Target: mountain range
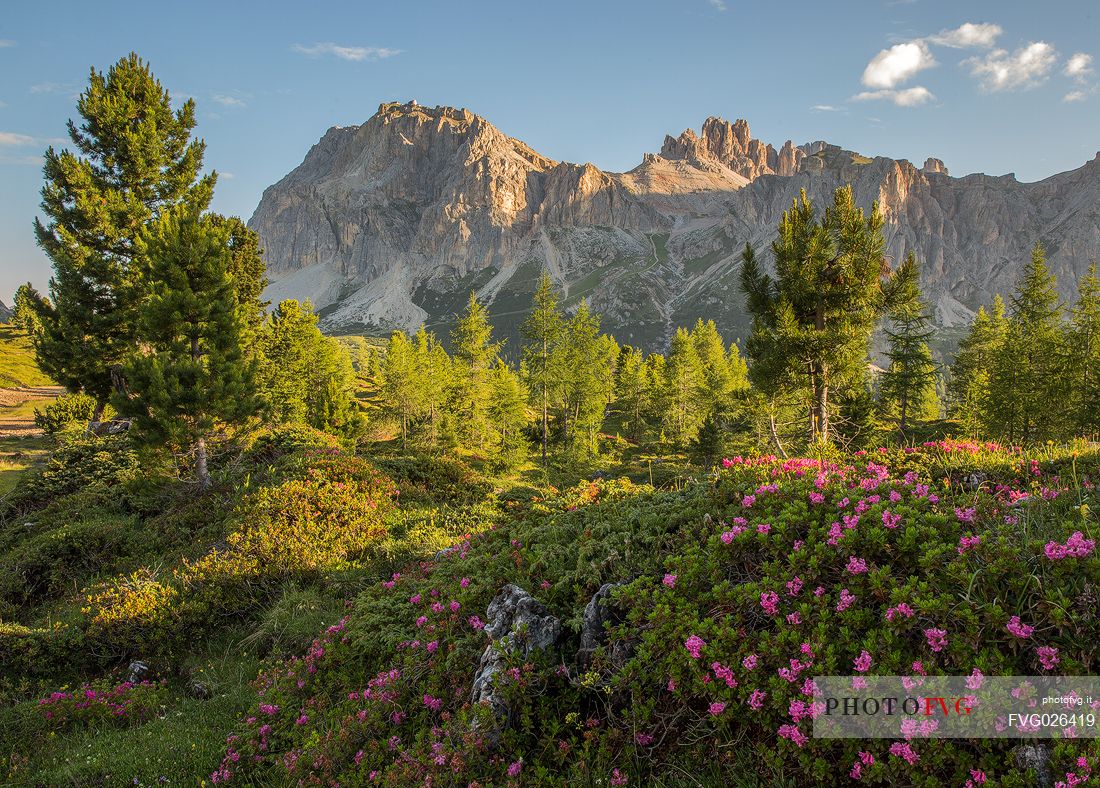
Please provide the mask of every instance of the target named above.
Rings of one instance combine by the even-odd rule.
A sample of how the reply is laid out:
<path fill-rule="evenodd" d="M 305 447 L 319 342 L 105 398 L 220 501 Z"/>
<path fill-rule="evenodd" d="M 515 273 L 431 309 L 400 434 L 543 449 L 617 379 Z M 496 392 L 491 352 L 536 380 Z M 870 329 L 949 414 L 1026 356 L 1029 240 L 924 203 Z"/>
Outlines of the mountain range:
<path fill-rule="evenodd" d="M 329 333 L 381 333 L 394 328 L 414 330 L 422 323 L 444 335 L 473 290 L 487 303 L 499 334 L 514 343 L 539 274 L 546 269 L 560 288 L 568 309 L 585 297 L 619 341 L 652 350 L 663 349 L 676 327 L 712 317 L 727 337 L 744 337 L 750 324 L 737 283 L 741 249 L 749 242 L 768 260 L 777 222 L 803 189 L 822 210 L 837 187 L 850 183 L 861 206 L 877 202 L 885 217 L 889 258 L 896 263 L 911 249 L 920 261 L 922 285 L 938 326 L 949 334 L 967 324 L 980 304 L 988 304 L 995 293 L 1008 294 L 1035 241 L 1042 241 L 1065 298 L 1072 300 L 1077 279 L 1100 254 L 1100 155 L 1080 168 L 1033 183 L 1019 182 L 1014 175 L 951 177 L 941 161 L 930 157 L 921 168 L 906 160 L 866 156 L 820 141 L 777 148 L 752 137 L 747 122 L 708 118 L 699 130 L 666 137 L 659 153 L 646 153 L 638 166 L 622 174 L 547 158 L 466 109 L 424 107 L 414 102 L 384 104 L 362 125 L 330 128 L 293 171 L 266 190 L 249 224 L 260 235 L 271 281 L 266 297 L 311 299 Z"/>

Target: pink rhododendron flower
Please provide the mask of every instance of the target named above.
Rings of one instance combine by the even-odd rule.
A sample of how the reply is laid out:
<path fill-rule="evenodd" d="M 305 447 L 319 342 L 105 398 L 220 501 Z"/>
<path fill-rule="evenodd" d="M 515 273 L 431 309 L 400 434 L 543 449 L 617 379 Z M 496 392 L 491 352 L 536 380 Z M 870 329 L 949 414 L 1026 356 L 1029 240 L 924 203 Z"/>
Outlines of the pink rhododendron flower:
<path fill-rule="evenodd" d="M 855 670 L 861 673 L 865 673 L 870 669 L 872 662 L 872 658 L 867 650 L 862 650 L 860 655 L 853 662 Z"/>
<path fill-rule="evenodd" d="M 507 772 L 508 776 L 513 777 L 517 777 L 521 773 L 522 769 L 522 760 L 511 763 L 508 767 Z"/>
<path fill-rule="evenodd" d="M 929 646 L 934 652 L 941 652 L 947 643 L 946 634 L 946 630 L 935 628 L 928 628 L 923 631 Z"/>
<path fill-rule="evenodd" d="M 677 575 L 673 574 L 666 573 L 663 578 L 662 582 L 666 587 L 670 588 L 674 588 L 676 584 L 677 579 Z"/>
<path fill-rule="evenodd" d="M 794 578 L 786 583 L 788 595 L 793 596 L 797 596 L 803 586 L 803 582 L 800 577 L 796 576 Z"/>
<path fill-rule="evenodd" d="M 894 607 L 888 608 L 885 615 L 888 621 L 893 621 L 896 617 L 901 616 L 907 618 L 911 618 L 915 614 L 913 609 L 908 604 L 903 602 Z"/>
<path fill-rule="evenodd" d="M 973 549 L 979 545 L 981 541 L 981 536 L 968 536 L 960 537 L 959 544 L 957 550 L 960 556 L 968 551 Z"/>
<path fill-rule="evenodd" d="M 778 729 L 779 736 L 789 739 L 797 746 L 801 748 L 808 741 L 808 737 L 798 729 L 795 725 L 785 724 Z"/>
<path fill-rule="evenodd" d="M 885 527 L 889 529 L 894 529 L 898 527 L 901 521 L 902 517 L 900 514 L 891 514 L 888 510 L 884 510 L 882 514 L 882 522 Z"/>
<path fill-rule="evenodd" d="M 750 654 L 742 660 L 742 664 L 746 670 L 751 670 L 755 669 L 758 663 L 758 655 L 754 654 Z"/>
<path fill-rule="evenodd" d="M 840 598 L 835 608 L 837 612 L 842 612 L 849 608 L 856 600 L 856 596 L 850 593 L 848 589 L 846 587 L 840 591 Z"/>
<path fill-rule="evenodd" d="M 851 556 L 846 566 L 846 571 L 854 575 L 865 573 L 868 571 L 868 565 L 864 559 L 853 556 Z"/>
<path fill-rule="evenodd" d="M 919 755 L 915 751 L 910 744 L 906 743 L 896 742 L 890 746 L 889 751 L 891 755 L 902 758 L 911 765 L 916 763 L 919 759 Z"/>
<path fill-rule="evenodd" d="M 709 713 L 713 716 L 717 716 L 721 714 L 726 707 L 726 703 L 722 702 L 712 702 L 709 707 Z"/>
<path fill-rule="evenodd" d="M 748 701 L 749 706 L 755 710 L 760 710 L 767 693 L 756 688 L 752 693 Z"/>
<path fill-rule="evenodd" d="M 687 650 L 693 659 L 699 659 L 701 654 L 701 649 L 707 645 L 704 640 L 698 636 L 693 634 L 685 641 L 684 646 Z"/>
<path fill-rule="evenodd" d="M 1047 543 L 1044 549 L 1045 556 L 1051 560 L 1060 560 L 1075 557 L 1085 557 L 1091 554 L 1095 548 L 1095 540 L 1086 539 L 1080 531 L 1076 531 L 1069 538 L 1064 545 L 1053 541 Z"/>
<path fill-rule="evenodd" d="M 460 588 L 467 588 L 470 584 L 470 580 L 467 576 L 460 579 Z"/>
<path fill-rule="evenodd" d="M 779 598 L 776 592 L 768 591 L 760 593 L 760 604 L 763 610 L 770 615 L 777 615 Z"/>
<path fill-rule="evenodd" d="M 1039 658 L 1041 665 L 1044 670 L 1052 670 L 1060 661 L 1058 654 L 1059 650 L 1057 647 L 1047 646 L 1041 646 L 1036 649 L 1036 653 Z"/>
<path fill-rule="evenodd" d="M 1007 631 L 1016 637 L 1022 639 L 1030 637 L 1034 631 L 1034 626 L 1023 624 L 1019 616 L 1012 616 L 1006 625 Z"/>

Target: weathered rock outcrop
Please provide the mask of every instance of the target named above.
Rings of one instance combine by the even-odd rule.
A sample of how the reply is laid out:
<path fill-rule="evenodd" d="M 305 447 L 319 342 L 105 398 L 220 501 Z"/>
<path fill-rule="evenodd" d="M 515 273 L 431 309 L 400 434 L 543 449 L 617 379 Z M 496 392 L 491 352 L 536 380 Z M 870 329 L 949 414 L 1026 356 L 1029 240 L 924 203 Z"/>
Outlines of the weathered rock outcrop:
<path fill-rule="evenodd" d="M 497 719 L 503 721 L 508 715 L 508 706 L 494 687 L 494 679 L 505 666 L 505 651 L 518 650 L 525 658 L 536 651 L 549 648 L 555 644 L 561 634 L 561 622 L 549 613 L 544 605 L 518 586 L 509 584 L 504 587 L 487 608 L 487 622 L 483 631 L 493 640 L 483 652 L 473 683 L 471 701 L 476 704 L 488 703 Z M 504 652 L 497 646 L 502 640 L 505 647 Z"/>
<path fill-rule="evenodd" d="M 550 160 L 466 109 L 386 103 L 363 125 L 329 130 L 294 171 L 267 190 L 249 224 L 260 233 L 272 281 L 268 298 L 311 298 L 327 330 L 415 328 L 423 321 L 442 335 L 472 289 L 487 303 L 500 335 L 514 337 L 540 270 L 546 269 L 565 292 L 567 308 L 587 297 L 619 340 L 655 349 L 666 343 L 673 327 L 711 316 L 730 337 L 743 336 L 748 323 L 736 282 L 740 250 L 749 242 L 766 257 L 778 218 L 803 188 L 819 206 L 829 201 L 835 187 L 851 183 L 860 204 L 879 203 L 885 216 L 889 258 L 896 261 L 912 250 L 922 263 L 922 283 L 941 326 L 960 326 L 995 293 L 1008 293 L 1034 242 L 1042 240 L 1064 296 L 1071 299 L 1077 279 L 1100 254 L 1100 160 L 1035 183 L 1021 183 L 1012 175 L 951 177 L 941 161 L 930 157 L 920 169 L 908 161 L 865 157 L 821 141 L 777 149 L 751 137 L 747 122 L 708 118 L 701 129 L 666 138 L 659 155 L 649 154 L 627 174 Z"/>
<path fill-rule="evenodd" d="M 623 584 L 617 583 L 608 583 L 601 586 L 586 605 L 583 615 L 579 646 L 576 658 L 577 665 L 581 669 L 588 667 L 598 649 L 607 644 L 608 638 L 607 626 L 622 623 L 622 612 L 615 605 L 611 597 L 614 591 Z M 612 645 L 610 658 L 613 663 L 620 664 L 626 661 L 633 651 L 634 643 L 628 641 L 617 641 Z"/>

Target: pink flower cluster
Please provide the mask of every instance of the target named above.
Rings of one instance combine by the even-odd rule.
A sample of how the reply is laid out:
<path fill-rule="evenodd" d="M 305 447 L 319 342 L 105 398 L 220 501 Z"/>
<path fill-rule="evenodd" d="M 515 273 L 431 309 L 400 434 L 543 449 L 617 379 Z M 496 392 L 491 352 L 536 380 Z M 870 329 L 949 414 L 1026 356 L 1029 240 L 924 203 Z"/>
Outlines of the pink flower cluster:
<path fill-rule="evenodd" d="M 1030 637 L 1034 630 L 1034 626 L 1023 624 L 1019 616 L 1012 616 L 1006 625 L 1007 631 L 1016 637 L 1022 639 Z"/>
<path fill-rule="evenodd" d="M 770 615 L 778 615 L 778 610 L 779 596 L 775 592 L 769 591 L 760 593 L 760 604 L 763 610 Z"/>
<path fill-rule="evenodd" d="M 854 762 L 849 774 L 852 779 L 857 780 L 861 779 L 862 771 L 865 766 L 871 766 L 874 762 L 874 757 L 871 753 L 864 751 L 858 751 L 858 760 Z"/>
<path fill-rule="evenodd" d="M 856 600 L 856 596 L 850 593 L 848 589 L 846 587 L 840 591 L 840 597 L 835 609 L 838 612 L 842 612 L 848 609 Z"/>
<path fill-rule="evenodd" d="M 684 642 L 684 646 L 693 659 L 699 659 L 701 655 L 701 649 L 707 645 L 704 640 L 698 636 L 693 634 Z"/>
<path fill-rule="evenodd" d="M 1058 647 L 1046 646 L 1036 647 L 1036 653 L 1044 670 L 1052 670 L 1060 661 L 1058 654 L 1059 652 Z"/>
<path fill-rule="evenodd" d="M 1045 545 L 1044 552 L 1047 558 L 1051 560 L 1061 560 L 1067 558 L 1085 557 L 1091 554 L 1095 548 L 1095 540 L 1085 538 L 1080 531 L 1075 531 L 1067 540 L 1064 545 L 1054 541 L 1049 542 Z"/>
<path fill-rule="evenodd" d="M 887 621 L 893 622 L 896 617 L 901 616 L 908 618 L 913 617 L 915 613 L 912 607 L 903 602 L 895 606 L 888 608 L 885 614 Z"/>
<path fill-rule="evenodd" d="M 943 650 L 947 644 L 946 631 L 938 628 L 928 628 L 923 631 L 927 642 L 932 651 L 939 652 Z"/>
<path fill-rule="evenodd" d="M 957 551 L 961 555 L 977 547 L 981 541 L 981 536 L 968 536 L 960 537 L 959 544 Z"/>

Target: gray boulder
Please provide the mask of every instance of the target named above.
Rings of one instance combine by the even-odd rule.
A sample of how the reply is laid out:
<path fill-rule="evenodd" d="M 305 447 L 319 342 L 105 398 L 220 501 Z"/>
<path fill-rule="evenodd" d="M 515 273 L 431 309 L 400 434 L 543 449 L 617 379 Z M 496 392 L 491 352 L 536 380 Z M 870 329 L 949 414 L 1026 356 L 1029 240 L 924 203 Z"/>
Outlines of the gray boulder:
<path fill-rule="evenodd" d="M 1015 747 L 1012 751 L 1017 767 L 1023 769 L 1033 769 L 1036 774 L 1036 785 L 1040 788 L 1051 788 L 1053 781 L 1049 763 L 1051 753 L 1049 747 L 1043 744 L 1026 744 Z"/>
<path fill-rule="evenodd" d="M 504 587 L 488 606 L 485 632 L 493 640 L 484 651 L 473 683 L 471 699 L 474 704 L 487 703 L 492 709 L 499 722 L 507 720 L 509 710 L 506 703 L 493 686 L 495 676 L 505 668 L 507 652 L 518 651 L 526 658 L 536 651 L 549 648 L 556 643 L 561 633 L 561 622 L 526 591 L 510 583 Z"/>

